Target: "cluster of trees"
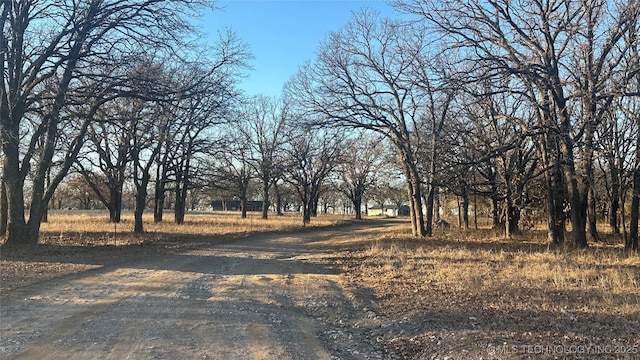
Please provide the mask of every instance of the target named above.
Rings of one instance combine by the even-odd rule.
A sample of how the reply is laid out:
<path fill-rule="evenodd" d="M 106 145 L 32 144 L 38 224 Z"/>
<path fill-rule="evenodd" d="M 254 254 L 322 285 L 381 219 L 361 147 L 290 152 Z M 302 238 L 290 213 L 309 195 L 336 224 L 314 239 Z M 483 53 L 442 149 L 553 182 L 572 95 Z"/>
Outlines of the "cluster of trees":
<path fill-rule="evenodd" d="M 244 45 L 231 32 L 222 34 L 214 48 L 202 48 L 189 21 L 210 3 L 192 0 L 43 2 L 27 1 L 4 1 L 0 3 L 0 26 L 2 30 L 0 63 L 3 79 L 0 95 L 2 166 L 2 225 L 9 245 L 37 243 L 41 222 L 57 188 L 74 166 L 80 168 L 86 179 L 110 210 L 112 220 L 119 220 L 119 205 L 125 171 L 129 167 L 137 191 L 136 230 L 142 230 L 141 216 L 153 168 L 162 174 L 174 171 L 180 176 L 199 147 L 206 145 L 197 140 L 199 131 L 224 118 L 238 93 L 233 86 L 249 55 Z M 173 167 L 169 169 L 153 167 L 166 154 L 171 154 Z M 177 186 L 186 186 L 178 180 Z"/>
<path fill-rule="evenodd" d="M 406 15 L 400 21 L 380 18 L 370 11 L 358 12 L 344 29 L 331 33 L 320 47 L 318 58 L 304 67 L 292 81 L 290 95 L 310 114 L 318 114 L 311 122 L 322 126 L 365 129 L 382 135 L 392 143 L 406 179 L 414 234 L 418 236 L 431 235 L 434 212 L 434 190 L 444 186 L 462 198 L 467 210 L 471 194 L 481 194 L 493 200 L 495 226 L 504 226 L 507 236 L 518 229 L 522 212 L 532 204 L 542 204 L 548 217 L 549 239 L 552 243 L 564 242 L 566 216 L 570 222 L 574 246 L 586 248 L 588 233 L 597 241 L 597 218 L 605 212 L 613 230 L 618 231 L 630 222 L 626 245 L 630 248 L 638 247 L 638 205 L 640 150 L 639 115 L 640 65 L 638 48 L 640 3 L 632 1 L 574 0 L 493 1 L 465 0 L 448 1 L 396 0 L 392 4 Z M 631 219 L 625 218 L 629 197 L 631 201 Z"/>
<path fill-rule="evenodd" d="M 245 204 L 258 191 L 263 201 L 262 217 L 267 218 L 270 204 L 280 213 L 287 191 L 294 193 L 306 225 L 317 212 L 321 198 L 330 188 L 351 201 L 358 219 L 367 199 L 409 203 L 414 236 L 431 236 L 438 211 L 438 194 L 443 190 L 459 198 L 462 223 L 468 228 L 471 200 L 478 197 L 489 200 L 494 227 L 503 228 L 507 236 L 523 227 L 523 219 L 545 213 L 550 243 L 564 243 L 566 221 L 570 222 L 574 246 L 586 247 L 588 235 L 598 241 L 597 221 L 606 216 L 614 232 L 624 231 L 627 247 L 637 249 L 640 181 L 640 59 L 638 48 L 640 4 L 634 1 L 574 0 L 493 1 L 459 0 L 454 1 L 398 0 L 392 4 L 404 13 L 401 20 L 383 19 L 367 9 L 354 14 L 351 21 L 320 44 L 317 58 L 303 65 L 285 87 L 282 98 L 245 98 L 234 87 L 250 56 L 245 45 L 230 32 L 222 34 L 215 47 L 202 50 L 187 19 L 208 4 L 204 1 L 135 1 L 131 0 L 44 4 L 36 1 L 6 1 L 1 4 L 3 85 L 1 91 L 3 177 L 0 230 L 7 233 L 7 243 L 33 243 L 60 184 L 81 180 L 110 212 L 110 221 L 119 222 L 123 204 L 123 189 L 128 186 L 134 193 L 135 231 L 143 231 L 142 213 L 151 201 L 156 221 L 161 221 L 170 195 L 176 223 L 183 223 L 189 193 L 224 190 Z M 405 191 L 386 184 L 396 173 L 402 174 Z"/>
<path fill-rule="evenodd" d="M 131 1 L 64 2 L 3 1 L 0 10 L 3 81 L 0 96 L 2 156 L 2 174 L 0 222 L 7 244 L 32 244 L 38 241 L 40 226 L 50 207 L 61 206 L 64 197 L 73 197 L 86 209 L 97 200 L 109 210 L 111 222 L 120 222 L 124 194 L 128 187 L 133 194 L 134 232 L 144 232 L 142 217 L 146 207 L 152 204 L 155 221 L 162 221 L 167 194 L 171 194 L 176 223 L 183 224 L 188 195 L 205 188 L 229 190 L 245 204 L 251 187 L 258 178 L 264 199 L 263 217 L 267 218 L 270 189 L 274 186 L 277 200 L 284 182 L 297 192 L 303 207 L 305 224 L 315 214 L 323 184 L 336 165 L 340 150 L 340 135 L 314 132 L 296 125 L 295 114 L 278 100 L 262 97 L 243 99 L 234 84 L 247 68 L 246 62 L 250 57 L 247 47 L 231 32 L 222 33 L 214 47 L 203 47 L 189 21 L 209 3 L 202 1 Z"/>

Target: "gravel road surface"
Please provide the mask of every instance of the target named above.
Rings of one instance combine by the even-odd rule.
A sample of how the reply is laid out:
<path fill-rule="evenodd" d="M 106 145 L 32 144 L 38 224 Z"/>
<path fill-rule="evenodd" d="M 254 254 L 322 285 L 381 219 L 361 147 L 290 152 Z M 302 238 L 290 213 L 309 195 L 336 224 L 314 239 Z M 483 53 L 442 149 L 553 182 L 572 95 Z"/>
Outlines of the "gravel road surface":
<path fill-rule="evenodd" d="M 79 273 L 36 284 L 9 294 L 2 294 L 0 309 L 0 359 L 321 359 L 383 359 L 382 352 L 342 331 L 340 325 L 341 319 L 358 317 L 362 311 L 355 309 L 348 294 L 340 285 L 338 269 L 322 256 L 335 250 L 335 244 L 343 243 L 353 232 L 366 231 L 367 224 L 356 223 L 343 227 L 286 234 L 256 235 L 219 245 L 201 245 L 196 248 L 155 252 L 145 256 L 126 255 L 118 265 L 109 264 Z"/>

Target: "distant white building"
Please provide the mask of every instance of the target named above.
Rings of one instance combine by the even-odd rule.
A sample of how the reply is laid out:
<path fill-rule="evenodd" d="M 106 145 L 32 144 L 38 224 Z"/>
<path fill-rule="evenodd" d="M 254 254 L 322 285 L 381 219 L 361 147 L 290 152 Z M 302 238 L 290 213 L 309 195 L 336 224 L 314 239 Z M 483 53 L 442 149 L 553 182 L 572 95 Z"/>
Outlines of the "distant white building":
<path fill-rule="evenodd" d="M 390 217 L 405 216 L 409 216 L 409 206 L 403 205 L 399 208 L 395 205 L 376 205 L 368 208 L 368 216 L 385 216 Z"/>

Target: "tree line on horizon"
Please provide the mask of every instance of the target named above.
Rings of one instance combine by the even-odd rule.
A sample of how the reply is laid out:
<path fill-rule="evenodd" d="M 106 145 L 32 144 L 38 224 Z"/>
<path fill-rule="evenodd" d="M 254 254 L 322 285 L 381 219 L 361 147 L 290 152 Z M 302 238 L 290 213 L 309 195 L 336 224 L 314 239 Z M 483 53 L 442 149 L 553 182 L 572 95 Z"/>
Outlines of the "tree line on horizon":
<path fill-rule="evenodd" d="M 454 1 L 398 0 L 391 3 L 405 15 L 399 19 L 386 19 L 367 9 L 354 13 L 348 25 L 330 33 L 318 47 L 318 57 L 302 65 L 278 98 L 244 96 L 236 87 L 251 57 L 248 47 L 231 31 L 220 34 L 218 43 L 204 48 L 188 20 L 210 4 L 206 1 L 165 1 L 141 2 L 130 0 L 46 4 L 30 1 L 6 1 L 1 5 L 3 86 L 0 96 L 2 119 L 2 193 L 0 225 L 8 244 L 37 244 L 40 225 L 56 198 L 56 190 L 81 179 L 110 214 L 110 221 L 120 222 L 125 185 L 134 193 L 134 232 L 144 232 L 142 213 L 151 206 L 155 221 L 162 221 L 170 193 L 176 223 L 183 223 L 189 194 L 197 190 L 226 191 L 244 203 L 257 193 L 263 201 L 262 217 L 267 218 L 271 202 L 279 209 L 285 187 L 301 207 L 303 224 L 310 222 L 330 188 L 351 201 L 358 219 L 365 199 L 405 199 L 410 207 L 414 237 L 431 236 L 439 213 L 438 194 L 443 191 L 458 198 L 462 226 L 468 228 L 472 199 L 483 198 L 491 205 L 492 226 L 503 229 L 506 237 L 523 229 L 522 218 L 544 213 L 550 244 L 565 243 L 565 224 L 570 223 L 573 246 L 583 248 L 591 241 L 599 241 L 598 220 L 606 219 L 613 233 L 623 233 L 626 248 L 637 249 L 640 181 L 640 56 L 638 50 L 640 4 L 633 1 L 572 0 L 498 1 Z M 395 187 L 399 173 L 405 189 Z"/>

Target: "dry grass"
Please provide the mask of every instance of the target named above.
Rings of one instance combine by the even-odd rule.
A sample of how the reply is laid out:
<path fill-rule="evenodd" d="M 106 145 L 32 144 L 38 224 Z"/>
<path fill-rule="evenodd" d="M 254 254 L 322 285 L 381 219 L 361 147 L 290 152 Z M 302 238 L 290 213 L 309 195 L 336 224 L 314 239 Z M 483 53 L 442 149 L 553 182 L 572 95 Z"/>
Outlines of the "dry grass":
<path fill-rule="evenodd" d="M 267 219 L 262 219 L 260 213 L 249 213 L 247 218 L 242 219 L 238 213 L 219 212 L 201 213 L 188 213 L 183 224 L 179 225 L 174 222 L 172 213 L 165 214 L 163 222 L 154 223 L 152 214 L 143 215 L 145 234 L 133 234 L 134 222 L 132 213 L 123 214 L 121 222 L 117 224 L 108 222 L 108 213 L 103 211 L 64 211 L 49 215 L 49 221 L 41 225 L 41 244 L 65 246 L 66 245 L 88 245 L 92 246 L 115 245 L 128 245 L 150 243 L 168 239 L 175 240 L 177 236 L 186 240 L 226 238 L 260 232 L 289 231 L 301 228 L 302 224 L 301 216 L 296 215 L 274 216 L 273 214 Z M 322 215 L 312 220 L 308 227 L 318 227 L 335 225 L 348 218 L 340 216 Z"/>
<path fill-rule="evenodd" d="M 509 242 L 488 230 L 467 232 L 454 230 L 436 233 L 433 239 L 415 240 L 407 237 L 399 227 L 384 235 L 364 250 L 349 253 L 345 267 L 352 287 L 369 289 L 378 314 L 389 319 L 391 330 L 394 323 L 400 323 L 398 331 L 385 334 L 387 352 L 402 358 L 420 358 L 430 354 L 445 354 L 454 358 L 517 358 L 538 357 L 558 358 L 558 353 L 528 353 L 527 345 L 557 346 L 557 350 L 580 344 L 594 345 L 590 354 L 614 358 L 633 358 L 640 353 L 640 256 L 623 251 L 619 246 L 602 244 L 580 251 L 565 248 L 549 250 L 544 233 L 524 234 Z M 628 347 L 625 354 L 595 353 L 595 345 Z M 579 354 L 568 352 L 559 358 L 584 358 Z M 508 344 L 511 354 L 500 353 Z"/>

